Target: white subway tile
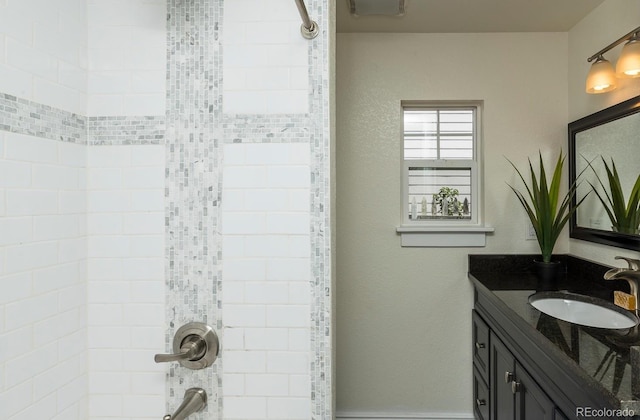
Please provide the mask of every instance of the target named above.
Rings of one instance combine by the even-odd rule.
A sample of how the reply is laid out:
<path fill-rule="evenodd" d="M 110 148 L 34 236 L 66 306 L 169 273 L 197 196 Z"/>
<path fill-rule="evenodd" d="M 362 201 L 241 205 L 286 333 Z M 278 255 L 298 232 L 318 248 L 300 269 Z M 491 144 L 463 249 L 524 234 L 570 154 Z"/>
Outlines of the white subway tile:
<path fill-rule="evenodd" d="M 310 308 L 306 305 L 272 305 L 267 307 L 267 327 L 308 327 L 310 324 Z"/>
<path fill-rule="evenodd" d="M 70 30 L 64 26 L 56 24 L 58 19 L 49 19 L 46 21 L 37 21 L 33 22 L 33 29 L 34 33 L 33 40 L 33 46 L 35 50 L 43 54 L 49 55 L 58 62 L 62 61 L 77 64 L 78 60 L 78 46 L 68 41 L 73 39 L 63 32 Z"/>
<path fill-rule="evenodd" d="M 128 258 L 123 261 L 123 278 L 129 280 L 141 280 L 164 279 L 164 261 L 163 257 L 157 257 L 155 258 Z"/>
<path fill-rule="evenodd" d="M 289 346 L 288 345 L 289 338 L 288 337 L 288 329 L 284 328 L 246 328 L 244 333 L 245 341 L 245 348 L 248 350 L 288 350 Z"/>
<path fill-rule="evenodd" d="M 13 133 L 5 133 L 5 158 L 12 160 L 47 163 L 56 163 L 58 160 L 58 150 L 56 141 L 38 138 L 32 136 Z"/>
<path fill-rule="evenodd" d="M 136 94 L 140 93 L 145 94 L 149 93 L 156 94 L 165 94 L 166 75 L 166 71 L 153 69 L 151 70 L 138 70 L 130 72 L 131 80 L 131 87 L 130 92 Z"/>
<path fill-rule="evenodd" d="M 297 166 L 270 166 L 267 173 L 268 181 L 268 187 L 277 188 L 309 188 L 310 184 L 310 167 L 303 165 Z"/>
<path fill-rule="evenodd" d="M 58 82 L 66 87 L 79 92 L 85 92 L 87 88 L 88 78 L 88 73 L 85 69 L 76 64 L 71 64 L 63 61 L 59 61 L 58 70 Z M 77 57 L 75 61 L 79 61 Z"/>
<path fill-rule="evenodd" d="M 164 348 L 165 342 L 165 330 L 164 313 L 154 321 L 156 326 L 148 325 L 141 327 L 131 327 L 132 340 L 131 343 L 131 348 L 140 349 L 147 349 L 151 351 L 157 351 L 160 349 Z"/>
<path fill-rule="evenodd" d="M 223 61 L 224 66 L 223 73 L 224 76 L 238 68 L 257 68 L 267 66 L 269 62 L 268 49 L 262 45 L 248 44 L 226 44 L 223 52 L 224 56 Z"/>
<path fill-rule="evenodd" d="M 87 112 L 88 116 L 118 116 L 123 115 L 124 103 L 124 99 L 123 95 L 92 95 L 87 98 Z"/>
<path fill-rule="evenodd" d="M 289 384 L 288 375 L 278 374 L 245 374 L 245 391 L 247 396 L 285 396 L 289 395 Z"/>
<path fill-rule="evenodd" d="M 166 105 L 165 107 L 166 95 L 163 93 L 146 93 L 144 94 L 134 94 L 124 95 L 123 112 L 124 115 L 130 115 L 134 116 L 143 115 L 164 115 Z"/>
<path fill-rule="evenodd" d="M 20 411 L 28 408 L 33 402 L 32 385 L 32 381 L 26 381 L 21 384 L 11 387 L 7 387 L 6 391 L 0 393 L 0 406 L 2 409 L 3 416 L 8 419 L 9 418 Z"/>
<path fill-rule="evenodd" d="M 0 236 L 0 246 L 9 245 L 19 245 L 27 243 L 33 240 L 33 217 L 4 217 L 0 219 L 0 232 L 3 232 Z"/>
<path fill-rule="evenodd" d="M 266 93 L 261 91 L 237 91 L 225 90 L 223 93 L 224 96 L 223 109 L 224 114 L 263 114 L 267 113 L 267 102 Z M 232 69 L 231 71 L 236 71 Z"/>
<path fill-rule="evenodd" d="M 130 284 L 131 291 L 131 302 L 150 303 L 164 303 L 165 294 L 164 287 L 164 279 L 156 279 L 158 280 L 146 281 L 142 281 L 138 280 Z"/>
<path fill-rule="evenodd" d="M 281 420 L 290 419 L 311 419 L 311 403 L 310 398 L 271 398 L 267 400 L 268 408 L 268 418 Z"/>
<path fill-rule="evenodd" d="M 311 380 L 310 375 L 289 375 L 289 396 L 303 397 L 310 398 L 311 394 L 311 388 L 310 390 Z"/>
<path fill-rule="evenodd" d="M 89 370 L 92 372 L 96 372 L 105 371 L 107 372 L 123 370 L 124 351 L 121 349 L 88 349 L 89 359 L 88 357 L 89 365 Z"/>
<path fill-rule="evenodd" d="M 58 193 L 59 205 L 59 212 L 63 214 L 76 213 L 85 213 L 87 210 L 87 196 L 84 190 L 77 190 L 75 191 L 61 191 Z"/>
<path fill-rule="evenodd" d="M 134 235 L 149 234 L 155 234 L 159 235 L 164 233 L 165 226 L 164 213 L 160 212 L 147 212 L 143 213 L 128 213 L 124 214 L 124 220 L 123 229 L 126 234 Z"/>
<path fill-rule="evenodd" d="M 50 55 L 42 51 L 37 50 L 26 44 L 9 37 L 6 40 L 6 62 L 10 65 L 33 74 L 47 79 L 51 81 L 57 80 L 57 60 Z"/>
<path fill-rule="evenodd" d="M 132 349 L 127 352 L 127 356 L 124 361 L 123 370 L 131 372 L 164 372 L 166 368 L 166 365 L 155 363 L 152 357 L 148 357 L 151 353 L 149 349 L 137 350 L 139 349 Z"/>
<path fill-rule="evenodd" d="M 0 277 L 0 289 L 2 292 L 0 295 L 0 304 L 3 304 L 21 300 L 29 297 L 32 293 L 32 272 L 24 272 L 22 273 Z"/>
<path fill-rule="evenodd" d="M 222 391 L 224 397 L 231 396 L 241 396 L 245 395 L 244 386 L 244 374 L 229 374 L 225 373 L 222 377 L 222 381 L 223 387 Z"/>
<path fill-rule="evenodd" d="M 288 238 L 285 236 L 269 235 L 262 235 L 258 236 L 254 236 L 246 240 L 245 245 L 245 256 L 250 257 L 284 257 L 290 255 L 289 242 Z"/>
<path fill-rule="evenodd" d="M 95 325 L 88 329 L 88 347 L 92 349 L 101 348 L 128 348 L 130 345 L 130 330 L 128 327 Z"/>
<path fill-rule="evenodd" d="M 244 190 L 223 190 L 222 193 L 221 208 L 223 212 L 240 211 L 245 210 L 245 203 L 244 198 L 245 194 Z"/>
<path fill-rule="evenodd" d="M 69 215 L 39 216 L 33 216 L 33 237 L 35 241 L 39 241 L 54 240 L 79 236 L 81 218 L 77 215 Z"/>
<path fill-rule="evenodd" d="M 48 318 L 35 324 L 34 327 L 35 346 L 38 348 L 42 346 L 56 341 L 76 331 L 80 328 L 80 317 L 77 309 L 73 309 Z M 53 344 L 57 347 L 57 343 Z"/>
<path fill-rule="evenodd" d="M 113 167 L 100 167 L 98 168 L 89 168 L 87 171 L 87 184 L 88 188 L 99 190 L 110 190 L 123 188 L 123 174 L 121 168 Z"/>
<path fill-rule="evenodd" d="M 141 236 L 137 235 L 135 236 L 130 236 L 130 256 L 134 258 L 141 257 L 164 257 L 164 235 L 153 235 Z"/>
<path fill-rule="evenodd" d="M 58 262 L 61 263 L 76 261 L 84 259 L 87 257 L 87 244 L 85 238 L 77 238 L 73 239 L 66 239 L 58 241 L 59 248 L 58 257 Z"/>
<path fill-rule="evenodd" d="M 126 70 L 156 70 L 163 69 L 166 64 L 166 47 L 163 45 L 150 45 L 143 48 L 128 48 L 124 49 L 124 56 L 123 65 Z M 153 113 L 151 114 L 140 114 L 143 115 L 158 115 Z"/>
<path fill-rule="evenodd" d="M 131 388 L 131 392 L 135 394 L 149 394 L 164 395 L 165 389 L 165 372 L 135 372 L 130 374 Z"/>
<path fill-rule="evenodd" d="M 93 71 L 89 72 L 88 81 L 88 90 L 93 94 L 122 94 L 130 91 L 131 87 L 131 77 L 129 71 L 119 70 L 104 70 L 100 71 Z"/>
<path fill-rule="evenodd" d="M 163 324 L 165 314 L 164 311 L 164 306 L 159 304 L 145 304 L 138 303 L 134 304 L 125 304 L 123 308 L 124 324 L 130 326 L 155 326 Z"/>
<path fill-rule="evenodd" d="M 6 251 L 6 272 L 10 273 L 35 269 L 52 265 L 58 263 L 58 243 L 54 242 L 43 242 L 39 243 L 34 243 L 18 246 L 8 247 Z"/>
<path fill-rule="evenodd" d="M 228 350 L 245 350 L 244 339 L 244 328 L 237 328 L 225 326 L 222 333 L 222 342 L 224 345 L 225 352 Z"/>
<path fill-rule="evenodd" d="M 88 48 L 88 70 L 90 71 L 120 70 L 124 69 L 123 63 L 124 61 L 124 49 L 120 48 Z"/>
<path fill-rule="evenodd" d="M 267 372 L 273 373 L 308 374 L 310 370 L 309 363 L 309 352 L 281 352 L 273 351 L 267 353 Z"/>
<path fill-rule="evenodd" d="M 63 142 L 59 142 L 57 146 L 58 148 L 58 163 L 67 166 L 79 168 L 85 168 L 87 165 L 87 145 L 69 143 Z"/>
<path fill-rule="evenodd" d="M 32 297 L 16 302 L 7 304 L 5 308 L 5 314 L 6 318 L 5 323 L 6 329 L 10 330 L 22 327 L 48 318 L 57 313 L 58 303 L 56 294 L 50 293 L 49 294 Z"/>
<path fill-rule="evenodd" d="M 87 191 L 87 207 L 89 212 L 122 212 L 132 210 L 132 202 L 130 195 L 127 191 L 113 190 L 114 191 L 106 190 L 101 191 Z"/>
<path fill-rule="evenodd" d="M 309 258 L 311 251 L 311 247 L 309 235 L 288 235 L 289 245 L 289 250 L 287 255 L 293 257 L 305 258 Z"/>
<path fill-rule="evenodd" d="M 27 71 L 17 69 L 0 62 L 0 90 L 6 94 L 12 95 L 23 98 L 33 99 L 33 81 L 32 83 L 33 76 Z"/>
<path fill-rule="evenodd" d="M 87 34 L 88 36 L 88 44 L 91 49 L 125 48 L 132 40 L 133 28 L 121 25 L 114 26 L 108 25 L 97 25 L 94 21 L 90 21 Z"/>
<path fill-rule="evenodd" d="M 236 0 L 225 5 L 224 22 L 235 25 L 239 22 L 259 21 L 263 18 L 266 8 L 263 6 L 262 1 L 252 0 Z"/>
<path fill-rule="evenodd" d="M 288 303 L 292 304 L 305 305 L 310 304 L 310 295 L 311 297 L 310 283 L 306 282 L 290 282 L 289 285 L 289 299 Z"/>
<path fill-rule="evenodd" d="M 57 265 L 43 269 L 33 271 L 33 289 L 36 294 L 43 293 L 55 290 L 59 290 L 77 283 L 81 281 L 79 270 L 78 263 L 72 263 Z"/>
<path fill-rule="evenodd" d="M 123 278 L 123 272 L 122 259 L 118 258 L 89 258 L 87 262 L 87 266 L 88 278 L 91 280 L 119 280 Z"/>
<path fill-rule="evenodd" d="M 34 399 L 38 400 L 55 391 L 78 376 L 80 373 L 78 362 L 76 359 L 68 359 L 59 362 L 54 366 L 41 374 L 37 375 L 33 378 L 33 391 Z"/>
<path fill-rule="evenodd" d="M 84 92 L 75 90 L 62 85 L 54 81 L 46 79 L 41 79 L 36 77 L 34 80 L 34 86 L 33 97 L 34 101 L 46 104 L 50 104 L 70 112 L 83 115 L 85 111 L 87 98 Z"/>
<path fill-rule="evenodd" d="M 31 187 L 31 163 L 4 160 L 0 160 L 0 187 L 13 188 L 27 188 Z"/>
<path fill-rule="evenodd" d="M 87 233 L 90 235 L 115 235 L 123 233 L 123 221 L 124 215 L 121 213 L 92 213 L 87 215 Z"/>
<path fill-rule="evenodd" d="M 0 14 L 0 26 L 3 28 L 3 32 L 7 38 L 13 38 L 19 40 L 28 45 L 32 45 L 33 41 L 33 26 L 32 24 L 33 18 L 31 14 L 23 14 L 18 11 L 10 10 L 4 10 L 2 14 Z M 4 0 L 5 7 L 7 7 L 8 0 Z M 19 4 L 12 4 L 13 8 Z"/>
<path fill-rule="evenodd" d="M 131 392 L 129 373 L 115 371 L 113 372 L 90 372 L 89 379 L 89 392 L 92 394 L 127 394 Z"/>
<path fill-rule="evenodd" d="M 55 191 L 35 190 L 9 190 L 5 192 L 6 200 L 6 213 L 10 216 L 22 216 L 40 214 L 48 214 L 57 213 L 58 209 L 58 195 Z"/>
<path fill-rule="evenodd" d="M 147 211 L 151 212 L 156 211 L 164 211 L 164 192 L 161 190 L 139 190 L 130 192 L 131 204 L 131 211 Z"/>
<path fill-rule="evenodd" d="M 289 195 L 287 190 L 281 189 L 270 189 L 245 190 L 245 209 L 248 211 L 279 211 L 288 210 L 289 206 Z"/>
<path fill-rule="evenodd" d="M 289 68 L 289 72 L 290 76 L 289 80 L 290 84 L 288 88 L 296 90 L 303 90 L 308 89 L 310 83 L 309 78 L 309 68 L 302 66 L 293 66 Z"/>
<path fill-rule="evenodd" d="M 89 258 L 101 257 L 106 258 L 127 257 L 129 254 L 130 243 L 129 245 L 129 237 L 125 236 L 94 236 L 88 238 L 88 254 Z"/>
<path fill-rule="evenodd" d="M 165 177 L 164 168 L 163 166 L 149 166 L 147 167 L 142 167 L 124 168 L 123 173 L 124 187 L 131 189 L 160 189 L 164 188 Z"/>
<path fill-rule="evenodd" d="M 225 311 L 225 322 L 228 327 L 262 327 L 266 325 L 266 316 L 265 307 L 261 305 L 237 305 L 227 304 L 224 309 Z"/>
<path fill-rule="evenodd" d="M 229 351 L 225 351 L 224 373 L 257 373 L 266 372 L 266 364 L 267 356 L 265 352 L 259 351 L 241 351 L 231 350 Z"/>
<path fill-rule="evenodd" d="M 310 351 L 310 347 L 309 328 L 291 328 L 288 330 L 289 334 L 289 350 L 294 351 Z"/>
<path fill-rule="evenodd" d="M 267 261 L 263 259 L 232 259 L 226 258 L 223 264 L 223 276 L 225 281 L 260 281 L 266 279 L 266 273 Z M 224 248 L 225 257 L 227 257 L 227 248 Z M 224 238 L 223 242 L 227 239 L 228 238 Z"/>
<path fill-rule="evenodd" d="M 88 166 L 91 168 L 98 168 L 102 167 L 111 168 L 117 168 L 131 165 L 131 148 L 120 146 L 103 146 L 97 145 L 88 147 Z"/>
<path fill-rule="evenodd" d="M 223 212 L 221 233 L 230 235 L 237 234 L 262 234 L 267 232 L 266 226 L 265 215 L 258 213 L 249 213 Z"/>
<path fill-rule="evenodd" d="M 57 404 L 58 410 L 63 410 L 82 400 L 88 389 L 88 378 L 84 375 L 77 378 L 60 388 L 57 392 Z"/>
<path fill-rule="evenodd" d="M 233 236 L 223 235 L 222 240 L 222 247 L 225 257 L 226 258 L 231 259 L 245 256 L 245 242 L 244 237 Z"/>
<path fill-rule="evenodd" d="M 235 68 L 231 71 L 230 69 L 224 73 L 223 86 L 224 91 L 239 91 L 247 89 L 247 77 L 246 73 L 247 69 L 241 68 Z M 225 32 L 225 38 L 229 37 Z"/>
<path fill-rule="evenodd" d="M 288 113 L 299 114 L 305 114 L 309 112 L 309 94 L 307 90 L 283 90 L 279 91 L 272 91 L 266 92 L 266 97 L 267 113 L 272 114 Z"/>
<path fill-rule="evenodd" d="M 267 263 L 267 280 L 303 281 L 304 282 L 308 282 L 311 278 L 311 268 L 310 255 L 305 258 L 280 258 L 270 259 Z"/>
<path fill-rule="evenodd" d="M 288 207 L 287 207 L 289 211 L 299 211 L 310 212 L 310 193 L 309 189 L 300 189 L 294 190 L 292 189 L 288 191 L 289 198 L 288 203 Z"/>
<path fill-rule="evenodd" d="M 129 146 L 131 154 L 131 165 L 136 167 L 147 166 L 159 166 L 164 168 L 165 164 L 165 152 L 164 145 L 135 145 L 133 146 Z"/>
<path fill-rule="evenodd" d="M 249 68 L 245 69 L 245 77 L 244 81 L 246 87 L 241 90 L 285 90 L 289 89 L 290 82 L 289 73 L 287 68 L 263 67 L 259 67 L 257 68 Z"/>
<path fill-rule="evenodd" d="M 5 329 L 1 335 L 0 333 L 0 346 L 3 350 L 0 354 L 0 365 L 3 365 L 7 361 L 15 358 L 34 348 L 33 341 L 33 330 L 32 325 L 25 327 L 11 331 Z"/>
<path fill-rule="evenodd" d="M 244 303 L 244 282 L 225 282 L 223 287 L 222 300 L 223 304 L 232 303 Z"/>
<path fill-rule="evenodd" d="M 246 303 L 260 304 L 287 303 L 289 299 L 289 293 L 288 284 L 283 282 L 245 282 L 245 299 Z"/>
<path fill-rule="evenodd" d="M 5 373 L 6 371 L 5 385 L 10 388 L 22 382 L 32 378 L 36 375 L 49 369 L 55 366 L 58 361 L 58 350 L 56 344 L 50 344 L 46 346 L 37 347 L 33 350 L 29 352 L 25 352 L 22 356 L 9 360 L 5 364 Z"/>
<path fill-rule="evenodd" d="M 125 303 L 130 301 L 129 281 L 90 281 L 88 287 L 88 302 L 90 305 L 96 303 L 114 304 L 117 303 Z"/>
<path fill-rule="evenodd" d="M 58 293 L 59 306 L 59 310 L 62 311 L 69 310 L 75 308 L 83 308 L 86 306 L 87 298 L 87 287 L 85 283 L 81 283 L 61 290 Z M 84 320 L 84 312 L 82 312 L 81 315 Z"/>
<path fill-rule="evenodd" d="M 267 225 L 266 229 L 269 234 L 310 234 L 310 214 L 306 213 L 272 213 L 267 215 L 266 225 Z"/>
<path fill-rule="evenodd" d="M 88 326 L 99 325 L 121 326 L 124 322 L 123 309 L 123 304 L 117 304 L 107 303 L 105 304 L 93 303 L 88 306 Z"/>
<path fill-rule="evenodd" d="M 289 43 L 287 44 L 281 44 L 267 45 L 263 46 L 267 56 L 267 66 L 282 66 L 303 67 L 308 68 L 309 47 L 309 43 Z"/>
<path fill-rule="evenodd" d="M 265 419 L 267 414 L 266 402 L 266 398 L 262 397 L 235 397 L 231 396 L 224 399 L 223 418 L 231 420 L 241 419 L 245 420 L 254 419 Z"/>
<path fill-rule="evenodd" d="M 107 417 L 116 417 L 121 418 L 123 412 L 122 407 L 122 394 L 91 394 L 89 397 L 89 412 L 90 418 L 97 418 L 98 416 Z"/>

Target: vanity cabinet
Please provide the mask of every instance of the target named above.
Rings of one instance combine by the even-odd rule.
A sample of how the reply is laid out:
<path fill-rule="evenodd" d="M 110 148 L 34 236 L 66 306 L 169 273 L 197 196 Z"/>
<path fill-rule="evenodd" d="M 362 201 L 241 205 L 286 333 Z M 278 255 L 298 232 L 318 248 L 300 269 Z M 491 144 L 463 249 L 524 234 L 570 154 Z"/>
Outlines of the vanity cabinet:
<path fill-rule="evenodd" d="M 474 356 L 473 364 L 474 412 L 476 419 L 483 420 L 560 420 L 565 418 L 556 406 L 503 342 L 474 310 L 472 314 Z"/>

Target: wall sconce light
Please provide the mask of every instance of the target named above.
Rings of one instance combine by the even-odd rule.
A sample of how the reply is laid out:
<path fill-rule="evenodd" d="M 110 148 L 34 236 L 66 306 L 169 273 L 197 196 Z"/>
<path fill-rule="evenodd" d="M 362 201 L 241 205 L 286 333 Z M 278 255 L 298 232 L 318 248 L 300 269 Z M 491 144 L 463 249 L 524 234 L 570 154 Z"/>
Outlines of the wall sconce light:
<path fill-rule="evenodd" d="M 601 50 L 587 59 L 588 63 L 594 61 L 587 76 L 586 83 L 586 92 L 591 94 L 604 93 L 614 90 L 617 86 L 617 78 L 633 78 L 640 77 L 640 26 Z M 623 48 L 617 63 L 615 70 L 612 64 L 604 58 L 603 54 L 625 41 L 627 41 Z"/>

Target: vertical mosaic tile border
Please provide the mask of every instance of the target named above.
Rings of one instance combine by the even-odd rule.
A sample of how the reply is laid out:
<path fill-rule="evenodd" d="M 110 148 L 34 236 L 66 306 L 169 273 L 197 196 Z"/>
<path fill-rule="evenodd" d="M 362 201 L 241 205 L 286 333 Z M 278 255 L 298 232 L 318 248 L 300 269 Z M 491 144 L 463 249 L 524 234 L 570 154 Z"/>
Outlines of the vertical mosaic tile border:
<path fill-rule="evenodd" d="M 220 304 L 220 261 L 219 208 L 222 166 L 220 160 L 218 120 L 221 106 L 218 73 L 221 48 L 218 38 L 218 26 L 222 4 L 221 0 L 201 0 L 197 1 L 167 0 L 167 77 L 166 144 L 167 149 L 165 209 L 166 227 L 165 273 L 166 289 L 166 318 L 169 325 L 166 337 L 167 348 L 170 348 L 176 329 L 188 322 L 197 321 L 207 323 L 218 332 L 222 331 Z M 205 413 L 195 415 L 193 419 L 222 418 L 222 400 L 218 397 L 223 363 L 222 357 L 210 368 L 195 371 L 173 364 L 169 367 L 167 398 L 169 409 L 178 407 L 182 401 L 185 390 L 192 387 L 200 387 L 208 391 L 209 403 Z"/>
<path fill-rule="evenodd" d="M 320 29 L 320 35 L 310 41 L 309 68 L 310 87 L 309 91 L 311 172 L 311 267 L 312 271 L 311 330 L 311 348 L 314 356 L 311 362 L 311 380 L 312 418 L 316 420 L 333 418 L 332 391 L 332 333 L 333 329 L 332 322 L 331 226 L 330 213 L 331 204 L 330 175 L 330 115 L 329 62 L 330 46 L 329 39 L 330 21 L 328 0 L 310 0 L 307 7 Z"/>

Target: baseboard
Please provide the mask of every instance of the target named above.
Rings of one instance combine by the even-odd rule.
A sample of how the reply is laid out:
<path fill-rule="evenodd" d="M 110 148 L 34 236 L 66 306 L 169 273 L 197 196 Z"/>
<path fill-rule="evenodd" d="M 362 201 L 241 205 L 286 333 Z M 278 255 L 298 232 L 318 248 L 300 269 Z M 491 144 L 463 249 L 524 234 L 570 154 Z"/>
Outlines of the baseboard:
<path fill-rule="evenodd" d="M 351 412 L 336 412 L 336 420 L 346 420 L 350 419 L 365 420 L 462 420 L 460 419 L 469 420 L 474 419 L 473 413 L 393 413 Z"/>

